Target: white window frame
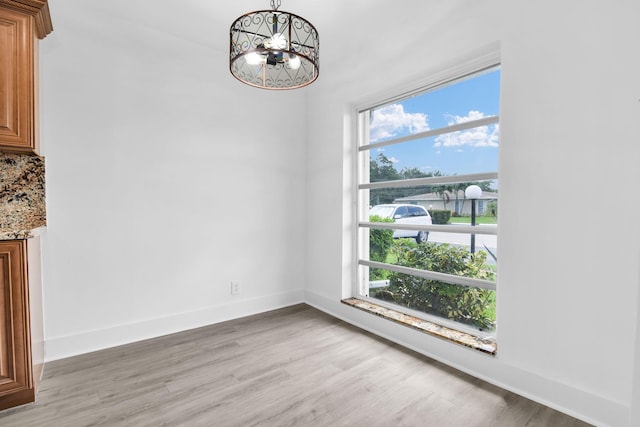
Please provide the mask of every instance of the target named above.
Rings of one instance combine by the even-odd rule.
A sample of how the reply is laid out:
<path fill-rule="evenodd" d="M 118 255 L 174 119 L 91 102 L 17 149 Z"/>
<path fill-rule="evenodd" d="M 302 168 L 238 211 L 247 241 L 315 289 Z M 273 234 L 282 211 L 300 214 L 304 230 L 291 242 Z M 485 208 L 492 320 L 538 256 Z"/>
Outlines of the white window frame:
<path fill-rule="evenodd" d="M 368 297 L 369 283 L 368 270 L 372 267 L 442 281 L 456 285 L 477 287 L 497 291 L 497 282 L 416 269 L 369 260 L 369 233 L 361 233 L 361 229 L 371 228 L 386 229 L 422 230 L 453 233 L 498 235 L 498 228 L 490 228 L 453 225 L 408 225 L 373 223 L 361 218 L 368 218 L 369 190 L 377 188 L 394 188 L 424 185 L 435 185 L 498 179 L 498 171 L 473 174 L 422 178 L 369 183 L 369 166 L 370 157 L 366 154 L 377 148 L 487 125 L 500 123 L 498 115 L 387 140 L 371 144 L 368 140 L 369 134 L 368 117 L 369 111 L 386 104 L 403 100 L 413 95 L 424 93 L 501 66 L 499 52 L 493 52 L 489 54 L 440 73 L 408 90 L 398 90 L 395 95 L 381 97 L 376 100 L 357 106 L 354 111 L 356 132 L 355 143 L 354 168 L 355 172 L 354 221 L 355 256 L 352 295 L 378 305 L 403 312 L 413 316 L 481 337 L 496 337 L 498 331 L 484 332 L 470 326 L 441 317 L 403 307 L 377 299 Z"/>

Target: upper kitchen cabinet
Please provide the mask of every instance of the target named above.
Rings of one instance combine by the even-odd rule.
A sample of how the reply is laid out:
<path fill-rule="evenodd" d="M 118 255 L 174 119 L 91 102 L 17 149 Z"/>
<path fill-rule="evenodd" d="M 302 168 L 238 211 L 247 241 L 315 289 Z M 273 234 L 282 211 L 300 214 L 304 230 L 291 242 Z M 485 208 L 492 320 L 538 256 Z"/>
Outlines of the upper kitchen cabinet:
<path fill-rule="evenodd" d="M 53 30 L 47 0 L 0 0 L 0 150 L 18 152 L 37 153 L 39 144 L 38 125 L 38 42 Z"/>

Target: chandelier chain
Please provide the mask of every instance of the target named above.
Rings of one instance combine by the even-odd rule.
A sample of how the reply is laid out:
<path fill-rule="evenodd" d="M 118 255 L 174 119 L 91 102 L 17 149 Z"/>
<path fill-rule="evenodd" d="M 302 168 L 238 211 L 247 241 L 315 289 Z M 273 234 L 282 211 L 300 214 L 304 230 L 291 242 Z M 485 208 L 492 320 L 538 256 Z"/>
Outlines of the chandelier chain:
<path fill-rule="evenodd" d="M 281 4 L 281 0 L 271 0 L 270 3 L 272 9 L 277 11 Z"/>

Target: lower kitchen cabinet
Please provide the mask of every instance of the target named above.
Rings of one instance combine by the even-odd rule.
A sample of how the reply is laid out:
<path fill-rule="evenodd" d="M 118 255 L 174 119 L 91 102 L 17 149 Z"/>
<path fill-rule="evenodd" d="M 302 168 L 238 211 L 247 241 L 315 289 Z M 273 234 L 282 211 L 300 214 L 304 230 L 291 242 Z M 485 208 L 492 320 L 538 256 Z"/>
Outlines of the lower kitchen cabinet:
<path fill-rule="evenodd" d="M 35 401 L 37 386 L 41 377 L 44 363 L 44 344 L 42 310 L 42 292 L 40 266 L 40 246 L 39 237 L 26 240 L 18 240 L 0 241 L 0 410 Z"/>

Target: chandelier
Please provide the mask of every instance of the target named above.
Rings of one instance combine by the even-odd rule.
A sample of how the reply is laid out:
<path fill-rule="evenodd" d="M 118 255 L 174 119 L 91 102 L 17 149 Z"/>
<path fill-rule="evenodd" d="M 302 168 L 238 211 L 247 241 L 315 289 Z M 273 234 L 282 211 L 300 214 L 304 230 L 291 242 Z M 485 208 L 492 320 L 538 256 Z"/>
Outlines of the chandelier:
<path fill-rule="evenodd" d="M 317 79 L 319 72 L 319 42 L 318 33 L 314 26 L 302 17 L 291 13 L 278 10 L 282 1 L 270 0 L 272 10 L 263 10 L 247 13 L 234 21 L 230 29 L 230 70 L 234 77 L 245 84 L 264 89 L 276 90 L 300 88 L 310 84 Z"/>

